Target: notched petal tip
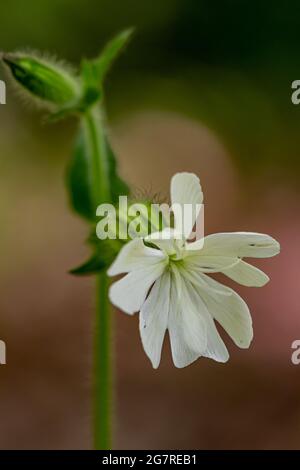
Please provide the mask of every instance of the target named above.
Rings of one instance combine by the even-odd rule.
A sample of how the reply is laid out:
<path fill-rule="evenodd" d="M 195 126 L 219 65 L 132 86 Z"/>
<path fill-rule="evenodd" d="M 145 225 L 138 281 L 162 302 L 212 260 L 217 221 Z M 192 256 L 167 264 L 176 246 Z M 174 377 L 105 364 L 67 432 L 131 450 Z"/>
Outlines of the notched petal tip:
<path fill-rule="evenodd" d="M 277 240 L 272 237 L 268 235 L 263 235 L 257 234 L 258 236 L 265 237 L 265 240 L 257 241 L 258 242 L 249 243 L 249 253 L 244 255 L 246 257 L 252 257 L 262 258 L 266 258 L 275 256 L 279 254 L 281 249 L 280 244 Z M 253 249 L 253 254 L 252 252 Z"/>
<path fill-rule="evenodd" d="M 281 251 L 281 247 L 280 243 L 276 240 L 274 240 L 275 242 L 275 248 L 277 251 L 278 252 L 274 254 L 279 254 Z"/>
<path fill-rule="evenodd" d="M 253 330 L 251 326 L 252 333 L 250 337 L 249 335 L 249 338 L 241 338 L 235 341 L 236 345 L 241 349 L 249 349 L 250 345 L 251 345 L 253 338 Z"/>

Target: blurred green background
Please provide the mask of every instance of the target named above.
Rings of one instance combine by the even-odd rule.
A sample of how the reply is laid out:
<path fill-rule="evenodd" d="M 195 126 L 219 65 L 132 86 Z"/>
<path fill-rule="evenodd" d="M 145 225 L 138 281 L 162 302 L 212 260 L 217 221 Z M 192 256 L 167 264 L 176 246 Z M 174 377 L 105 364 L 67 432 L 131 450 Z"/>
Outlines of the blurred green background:
<path fill-rule="evenodd" d="M 299 250 L 300 106 L 291 104 L 291 82 L 300 78 L 300 2 L 228 0 L 216 2 L 205 0 L 170 0 L 146 2 L 135 0 L 49 0 L 37 1 L 5 0 L 1 3 L 0 51 L 36 49 L 78 65 L 82 57 L 96 56 L 105 42 L 121 29 L 136 25 L 135 37 L 110 74 L 106 84 L 106 103 L 113 144 L 119 156 L 121 172 L 134 189 L 167 194 L 171 175 L 180 169 L 199 173 L 205 196 L 206 232 L 247 230 L 267 232 L 282 243 L 281 257 L 259 262 L 272 279 L 264 289 L 237 289 L 247 301 L 253 314 L 255 338 L 249 351 L 239 351 L 228 342 L 232 358 L 226 366 L 202 360 L 184 370 L 173 369 L 167 344 L 159 371 L 153 371 L 143 352 L 138 335 L 137 319 L 115 312 L 117 405 L 116 448 L 190 449 L 195 448 L 300 448 L 300 368 L 291 364 L 291 342 L 300 337 L 299 280 Z M 7 105 L 0 105 L 0 211 L 1 215 L 0 274 L 0 338 L 7 342 L 7 365 L 0 368 L 0 448 L 91 448 L 90 384 L 93 313 L 91 279 L 78 279 L 67 274 L 68 269 L 83 260 L 88 250 L 81 244 L 86 234 L 85 227 L 69 210 L 63 179 L 77 125 L 75 120 L 46 126 L 39 112 L 19 100 L 2 68 L 0 77 L 7 81 Z"/>

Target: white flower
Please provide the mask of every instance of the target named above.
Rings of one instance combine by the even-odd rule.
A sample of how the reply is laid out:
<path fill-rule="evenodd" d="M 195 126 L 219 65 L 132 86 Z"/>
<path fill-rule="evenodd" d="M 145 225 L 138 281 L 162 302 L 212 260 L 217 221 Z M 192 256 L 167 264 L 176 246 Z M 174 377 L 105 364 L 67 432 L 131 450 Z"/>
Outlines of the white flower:
<path fill-rule="evenodd" d="M 215 326 L 215 320 L 222 326 L 239 348 L 248 348 L 253 337 L 252 321 L 248 307 L 244 301 L 236 292 L 211 278 L 206 274 L 220 272 L 242 285 L 260 287 L 267 283 L 269 279 L 264 272 L 242 260 L 249 257 L 260 258 L 275 256 L 280 250 L 279 243 L 268 235 L 247 232 L 219 233 L 205 236 L 203 248 L 200 240 L 188 243 L 184 234 L 190 233 L 196 220 L 184 221 L 183 234 L 181 240 L 176 237 L 180 225 L 175 213 L 174 229 L 164 229 L 169 234 L 158 241 L 157 235 L 152 234 L 144 239 L 134 239 L 125 245 L 108 271 L 111 276 L 127 273 L 122 279 L 114 283 L 110 289 L 110 298 L 112 303 L 129 314 L 140 312 L 140 333 L 144 349 L 155 369 L 159 366 L 162 346 L 167 329 L 169 333 L 173 360 L 176 367 L 185 367 L 202 355 L 220 362 L 226 362 L 229 357 L 228 351 Z M 198 177 L 190 173 L 180 173 L 173 176 L 171 183 L 171 203 L 201 205 L 203 197 Z M 158 248 L 146 246 L 145 242 L 150 242 Z"/>

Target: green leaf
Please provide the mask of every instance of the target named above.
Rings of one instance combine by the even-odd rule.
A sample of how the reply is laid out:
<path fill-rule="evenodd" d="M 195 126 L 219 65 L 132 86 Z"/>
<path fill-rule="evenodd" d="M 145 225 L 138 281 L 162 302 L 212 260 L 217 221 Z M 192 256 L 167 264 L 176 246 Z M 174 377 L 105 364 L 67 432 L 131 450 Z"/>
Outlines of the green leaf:
<path fill-rule="evenodd" d="M 77 137 L 72 157 L 67 169 L 66 179 L 71 205 L 75 212 L 89 221 L 96 221 L 95 208 L 92 201 L 92 179 L 90 163 L 87 151 L 87 145 L 83 131 L 81 128 Z M 130 191 L 128 186 L 119 176 L 117 170 L 117 161 L 113 151 L 107 139 L 105 143 L 107 149 L 108 163 L 108 174 L 111 192 L 112 203 L 117 203 L 119 195 L 128 195 Z"/>
<path fill-rule="evenodd" d="M 122 32 L 109 42 L 105 47 L 99 58 L 92 60 L 83 60 L 81 64 L 81 97 L 78 103 L 77 108 L 80 112 L 84 112 L 91 106 L 101 99 L 103 94 L 102 90 L 103 84 L 103 80 L 105 77 L 113 62 L 127 43 L 134 29 L 129 29 Z"/>
<path fill-rule="evenodd" d="M 102 83 L 105 77 L 113 63 L 129 41 L 134 31 L 134 28 L 130 28 L 123 31 L 107 43 L 99 57 L 93 61 L 95 67 L 94 69 L 94 73 L 97 77 L 98 83 Z"/>
<path fill-rule="evenodd" d="M 129 187 L 126 182 L 122 180 L 118 174 L 117 161 L 112 148 L 108 140 L 106 138 L 107 154 L 108 156 L 109 174 L 112 202 L 117 204 L 119 196 L 124 195 L 129 195 L 130 191 Z"/>
<path fill-rule="evenodd" d="M 101 271 L 108 267 L 107 261 L 106 263 L 103 259 L 103 258 L 100 253 L 95 253 L 85 262 L 79 266 L 70 270 L 70 273 L 78 276 L 87 275 L 93 274 Z"/>
<path fill-rule="evenodd" d="M 107 269 L 111 264 L 120 250 L 123 244 L 118 240 L 108 240 L 110 239 L 103 240 L 95 239 L 89 240 L 93 246 L 94 252 L 90 258 L 82 264 L 75 268 L 69 271 L 75 275 L 88 275 L 100 272 Z"/>
<path fill-rule="evenodd" d="M 98 79 L 102 82 L 114 61 L 126 45 L 131 37 L 133 33 L 134 29 L 130 28 L 131 29 L 124 30 L 110 41 L 108 43 L 105 47 L 98 59 L 95 60 L 95 64 L 97 68 Z"/>
<path fill-rule="evenodd" d="M 91 180 L 89 163 L 83 131 L 81 129 L 75 143 L 73 154 L 69 165 L 67 169 L 66 179 L 71 205 L 75 211 L 81 216 L 91 221 L 95 221 L 95 211 L 92 203 L 91 188 Z"/>

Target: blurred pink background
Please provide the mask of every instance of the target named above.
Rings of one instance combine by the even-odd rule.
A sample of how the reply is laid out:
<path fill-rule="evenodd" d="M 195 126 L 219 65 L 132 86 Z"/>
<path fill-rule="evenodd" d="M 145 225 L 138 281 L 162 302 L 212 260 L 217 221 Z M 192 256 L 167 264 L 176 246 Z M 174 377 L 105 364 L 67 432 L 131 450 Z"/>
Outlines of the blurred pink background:
<path fill-rule="evenodd" d="M 282 249 L 280 256 L 265 260 L 254 260 L 254 264 L 264 269 L 272 281 L 262 289 L 235 287 L 247 302 L 252 313 L 254 325 L 254 340 L 249 350 L 240 350 L 233 345 L 225 333 L 221 333 L 231 353 L 230 361 L 225 366 L 203 358 L 184 370 L 176 370 L 171 361 L 168 340 L 165 345 L 160 368 L 154 371 L 143 351 L 138 331 L 138 318 L 113 310 L 115 328 L 116 400 L 115 449 L 253 449 L 300 448 L 300 367 L 291 363 L 291 343 L 300 337 L 299 286 L 300 273 L 299 254 L 299 194 L 271 173 L 260 179 L 242 177 L 234 165 L 229 151 L 218 135 L 198 122 L 176 114 L 146 109 L 112 123 L 113 145 L 119 156 L 121 173 L 135 188 L 168 195 L 170 178 L 177 170 L 193 171 L 200 176 L 205 198 L 205 230 L 207 234 L 219 231 L 254 231 L 268 233 L 280 241 Z M 93 311 L 92 296 L 93 278 L 75 278 L 66 271 L 83 260 L 88 250 L 81 244 L 87 233 L 81 221 L 70 213 L 63 183 L 64 168 L 71 146 L 73 127 L 64 127 L 62 131 L 41 127 L 39 139 L 25 129 L 12 112 L 3 122 L 1 133 L 3 158 L 0 179 L 0 205 L 2 217 L 1 231 L 0 336 L 7 343 L 7 365 L 0 367 L 0 449 L 91 449 L 91 411 L 90 406 Z"/>

